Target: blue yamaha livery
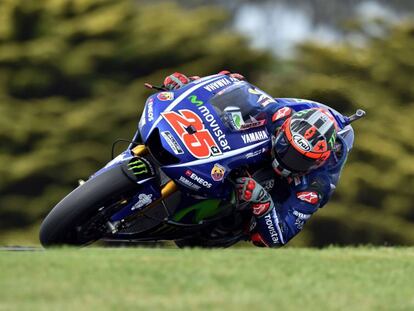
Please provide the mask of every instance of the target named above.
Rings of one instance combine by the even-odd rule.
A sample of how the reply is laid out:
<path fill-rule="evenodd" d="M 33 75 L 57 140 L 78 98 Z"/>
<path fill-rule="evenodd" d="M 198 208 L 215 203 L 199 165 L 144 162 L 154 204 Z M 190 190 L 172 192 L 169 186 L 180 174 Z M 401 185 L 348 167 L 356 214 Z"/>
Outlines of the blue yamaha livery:
<path fill-rule="evenodd" d="M 309 106 L 313 102 L 302 100 L 276 100 L 250 83 L 222 75 L 213 75 L 192 82 L 176 91 L 159 91 L 148 98 L 139 123 L 138 130 L 128 148 L 80 185 L 55 206 L 43 221 L 40 232 L 40 240 L 43 246 L 63 245 L 86 245 L 98 240 L 142 242 L 166 240 L 174 240 L 178 246 L 226 247 L 248 237 L 247 232 L 252 213 L 244 204 L 240 204 L 235 196 L 233 180 L 240 176 L 251 175 L 265 187 L 273 182 L 273 176 L 269 166 L 271 159 L 272 136 L 267 126 L 271 121 L 263 108 L 269 105 L 291 106 L 301 111 L 303 105 Z M 345 128 L 351 120 L 330 108 L 341 128 Z"/>

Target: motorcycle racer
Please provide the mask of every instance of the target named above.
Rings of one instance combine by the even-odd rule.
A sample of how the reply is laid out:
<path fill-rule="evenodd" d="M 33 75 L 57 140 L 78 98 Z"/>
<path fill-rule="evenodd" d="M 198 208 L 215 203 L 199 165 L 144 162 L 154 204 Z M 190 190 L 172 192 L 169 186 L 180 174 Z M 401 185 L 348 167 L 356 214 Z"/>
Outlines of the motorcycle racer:
<path fill-rule="evenodd" d="M 284 245 L 303 229 L 304 225 L 315 212 L 326 204 L 331 196 L 338 182 L 340 174 L 353 143 L 353 131 L 350 125 L 342 129 L 337 119 L 340 114 L 325 105 L 311 101 L 294 99 L 283 99 L 275 98 L 275 104 L 266 101 L 262 108 L 270 122 L 266 123 L 269 133 L 273 134 L 272 140 L 273 145 L 271 166 L 274 172 L 274 185 L 269 191 L 255 179 L 249 176 L 238 178 L 236 182 L 236 191 L 240 201 L 248 202 L 254 216 L 253 221 L 249 229 L 250 237 L 253 243 L 257 246 L 279 247 Z M 177 72 L 165 78 L 163 85 L 167 90 L 175 90 L 194 80 L 199 79 L 198 76 L 189 77 Z M 219 74 L 226 75 L 239 80 L 245 80 L 242 75 L 222 70 Z"/>

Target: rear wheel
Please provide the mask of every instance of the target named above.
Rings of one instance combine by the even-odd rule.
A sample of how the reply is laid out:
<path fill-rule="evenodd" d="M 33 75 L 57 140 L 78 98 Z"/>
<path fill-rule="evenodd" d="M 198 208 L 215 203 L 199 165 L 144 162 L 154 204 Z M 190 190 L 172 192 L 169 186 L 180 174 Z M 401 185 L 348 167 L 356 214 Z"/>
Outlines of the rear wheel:
<path fill-rule="evenodd" d="M 102 237 L 103 231 L 102 229 L 105 225 L 106 219 L 110 217 L 107 215 L 109 207 L 116 208 L 119 201 L 137 190 L 139 186 L 124 173 L 121 166 L 117 166 L 89 180 L 74 190 L 55 206 L 42 223 L 39 236 L 41 244 L 46 247 L 61 245 L 84 245 L 92 242 Z"/>

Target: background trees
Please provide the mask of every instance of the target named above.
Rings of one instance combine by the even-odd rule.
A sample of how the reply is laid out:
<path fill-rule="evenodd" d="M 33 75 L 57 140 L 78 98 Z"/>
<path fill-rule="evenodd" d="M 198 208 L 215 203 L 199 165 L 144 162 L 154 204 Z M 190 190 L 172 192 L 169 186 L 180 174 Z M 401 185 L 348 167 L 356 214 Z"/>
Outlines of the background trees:
<path fill-rule="evenodd" d="M 227 69 L 243 73 L 254 83 L 278 97 L 302 97 L 324 102 L 343 112 L 351 113 L 360 106 L 369 114 L 364 121 L 355 124 L 357 135 L 355 149 L 351 155 L 333 203 L 319 212 L 297 244 L 323 245 L 329 243 L 384 243 L 409 244 L 414 242 L 414 211 L 413 206 L 414 172 L 412 130 L 414 88 L 413 81 L 414 63 L 411 56 L 414 45 L 414 24 L 402 24 L 395 27 L 377 24 L 379 36 L 364 33 L 364 26 L 357 30 L 364 43 L 358 47 L 343 44 L 331 47 L 310 43 L 303 45 L 294 61 L 283 61 L 272 58 L 268 53 L 251 49 L 245 39 L 229 30 L 226 13 L 217 8 L 207 7 L 188 10 L 174 4 L 139 5 L 131 0 L 52 0 L 34 2 L 5 0 L 0 5 L 0 148 L 0 241 L 9 241 L 6 233 L 18 229 L 35 228 L 47 211 L 75 185 L 78 178 L 86 177 L 109 159 L 111 142 L 119 137 L 130 138 L 134 132 L 144 100 L 149 94 L 142 86 L 145 81 L 160 83 L 165 75 L 177 70 L 191 74 L 205 75 Z"/>
<path fill-rule="evenodd" d="M 392 26 L 379 22 L 373 23 L 369 27 L 376 27 L 376 36 L 364 30 L 367 25 L 356 23 L 353 32 L 364 40 L 360 47 L 347 44 L 332 46 L 322 46 L 315 43 L 309 43 L 302 45 L 296 58 L 280 76 L 276 73 L 263 79 L 258 83 L 278 96 L 310 98 L 317 101 L 327 103 L 340 111 L 351 114 L 359 107 L 367 111 L 367 118 L 353 124 L 356 133 L 355 147 L 349 158 L 333 202 L 327 206 L 311 224 L 308 238 L 316 245 L 322 245 L 328 243 L 382 243 L 413 244 L 414 196 L 414 163 L 413 159 L 414 143 L 412 138 L 414 126 L 413 120 L 414 114 L 414 62 L 412 56 L 414 45 L 414 23 L 408 23 Z"/>

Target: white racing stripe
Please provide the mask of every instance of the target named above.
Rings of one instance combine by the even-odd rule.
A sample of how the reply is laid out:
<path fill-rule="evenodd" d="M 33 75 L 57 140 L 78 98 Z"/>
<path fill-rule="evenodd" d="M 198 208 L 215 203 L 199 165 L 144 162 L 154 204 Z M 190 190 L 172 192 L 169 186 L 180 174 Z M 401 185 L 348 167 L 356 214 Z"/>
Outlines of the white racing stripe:
<path fill-rule="evenodd" d="M 223 75 L 215 75 L 211 77 L 213 78 L 208 79 L 205 81 L 201 83 L 199 83 L 195 85 L 183 93 L 178 97 L 174 100 L 171 103 L 163 112 L 167 112 L 171 110 L 190 94 L 197 89 L 205 85 L 213 82 L 218 79 L 223 77 Z M 149 132 L 147 133 L 151 133 L 157 125 L 160 121 L 161 121 L 162 117 L 161 114 L 153 124 Z"/>
<path fill-rule="evenodd" d="M 184 163 L 175 165 L 169 165 L 164 167 L 166 168 L 170 168 L 186 166 L 193 166 L 212 162 L 216 162 L 219 160 L 225 159 L 241 153 L 243 153 L 251 149 L 253 149 L 261 145 L 269 143 L 268 141 L 264 141 L 255 144 L 227 152 L 219 156 L 214 156 L 206 159 L 196 160 L 189 162 Z"/>

